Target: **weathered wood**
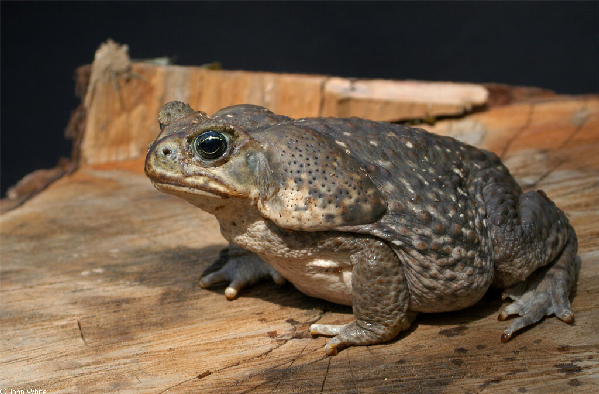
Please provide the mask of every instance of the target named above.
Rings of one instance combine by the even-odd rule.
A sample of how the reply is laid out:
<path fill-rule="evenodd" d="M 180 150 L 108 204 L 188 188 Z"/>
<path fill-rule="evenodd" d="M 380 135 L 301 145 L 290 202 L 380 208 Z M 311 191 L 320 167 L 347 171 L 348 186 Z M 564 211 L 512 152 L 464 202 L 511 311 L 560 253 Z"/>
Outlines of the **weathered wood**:
<path fill-rule="evenodd" d="M 304 296 L 290 285 L 260 284 L 243 292 L 239 300 L 226 301 L 223 286 L 205 291 L 196 284 L 201 273 L 212 268 L 225 244 L 212 217 L 177 198 L 157 192 L 143 174 L 143 158 L 120 161 L 115 159 L 144 151 L 141 145 L 132 150 L 127 139 L 148 133 L 162 101 L 168 99 L 161 91 L 156 98 L 137 101 L 142 111 L 129 96 L 129 85 L 143 84 L 145 80 L 133 77 L 116 92 L 109 80 L 97 87 L 95 101 L 100 99 L 132 127 L 125 138 L 105 128 L 105 144 L 112 144 L 111 138 L 118 138 L 123 154 L 98 154 L 107 163 L 87 164 L 58 181 L 20 207 L 0 216 L 1 263 L 0 268 L 0 389 L 45 389 L 49 393 L 119 393 L 324 392 L 489 393 L 508 392 L 545 393 L 572 392 L 591 393 L 599 391 L 599 148 L 599 97 L 556 97 L 518 102 L 427 126 L 438 133 L 451 134 L 500 154 L 526 189 L 542 189 L 565 211 L 579 235 L 580 274 L 572 305 L 577 320 L 572 327 L 552 317 L 519 334 L 505 345 L 498 340 L 506 324 L 495 319 L 503 305 L 495 292 L 473 307 L 453 313 L 420 315 L 413 328 L 389 344 L 345 349 L 336 357 L 324 356 L 325 338 L 311 338 L 307 331 L 310 323 L 345 323 L 352 319 L 351 309 Z M 149 80 L 174 69 L 180 73 L 201 73 L 191 68 L 133 66 L 133 70 Z M 101 124 L 100 110 L 86 121 Z M 245 79 L 241 71 L 231 82 L 232 86 Z M 149 120 L 140 114 L 153 110 Z M 105 98 L 122 99 L 118 105 Z"/>
<path fill-rule="evenodd" d="M 355 116 L 380 121 L 399 121 L 411 119 L 432 118 L 443 116 L 459 116 L 487 103 L 488 95 L 488 90 L 482 85 L 435 82 L 375 80 L 352 80 L 344 78 L 328 78 L 324 87 L 324 102 L 321 116 L 346 117 Z"/>
<path fill-rule="evenodd" d="M 262 105 L 277 113 L 296 118 L 322 116 L 366 116 L 370 113 L 372 119 L 392 121 L 449 115 L 461 115 L 476 106 L 484 105 L 487 97 L 487 90 L 479 85 L 437 83 L 381 81 L 360 81 L 352 82 L 346 79 L 318 76 L 278 74 L 234 71 L 219 71 L 176 66 L 161 67 L 142 63 L 132 65 L 132 75 L 137 77 L 116 78 L 110 83 L 106 81 L 94 87 L 93 93 L 104 99 L 91 101 L 86 109 L 88 115 L 85 139 L 82 148 L 83 163 L 97 163 L 132 159 L 145 155 L 145 148 L 158 134 L 156 115 L 164 103 L 173 100 L 181 100 L 210 114 L 226 106 L 243 103 Z"/>
<path fill-rule="evenodd" d="M 86 130 L 81 153 L 82 162 L 91 164 L 134 159 L 145 155 L 147 145 L 153 141 L 158 132 L 157 114 L 164 103 L 173 100 L 181 100 L 209 114 L 229 105 L 245 103 L 262 105 L 277 113 L 295 118 L 323 116 L 361 116 L 376 120 L 393 121 L 462 114 L 485 104 L 488 96 L 487 89 L 481 85 L 408 81 L 354 80 L 324 76 L 214 70 L 197 67 L 161 66 L 145 63 L 128 63 L 127 48 L 108 41 L 96 53 L 89 87 L 85 96 Z"/>

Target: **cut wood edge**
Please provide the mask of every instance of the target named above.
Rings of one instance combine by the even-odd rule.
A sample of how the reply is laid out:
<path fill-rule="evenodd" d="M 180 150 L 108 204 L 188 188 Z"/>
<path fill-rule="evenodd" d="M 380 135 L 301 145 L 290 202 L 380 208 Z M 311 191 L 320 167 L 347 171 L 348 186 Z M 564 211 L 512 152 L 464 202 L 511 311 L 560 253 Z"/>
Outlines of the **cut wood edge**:
<path fill-rule="evenodd" d="M 470 112 L 475 108 L 484 106 L 487 102 L 489 93 L 484 86 L 474 84 L 446 82 L 404 81 L 382 80 L 358 80 L 335 77 L 327 79 L 324 88 L 325 102 L 321 116 L 349 117 L 353 116 L 371 119 L 371 120 L 396 122 L 417 119 L 444 116 L 461 116 Z"/>

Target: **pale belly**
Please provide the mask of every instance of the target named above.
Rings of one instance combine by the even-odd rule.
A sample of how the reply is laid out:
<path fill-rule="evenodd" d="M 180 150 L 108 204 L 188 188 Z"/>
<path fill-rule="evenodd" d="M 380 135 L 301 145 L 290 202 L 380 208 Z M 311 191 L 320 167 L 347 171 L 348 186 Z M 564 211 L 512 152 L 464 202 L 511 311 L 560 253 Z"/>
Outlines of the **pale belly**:
<path fill-rule="evenodd" d="M 260 256 L 267 262 L 272 265 L 275 269 L 304 294 L 336 303 L 346 305 L 352 305 L 352 286 L 351 282 L 352 272 L 352 267 L 349 263 L 335 259 L 332 257 L 305 257 L 297 259 L 281 259 L 276 257 Z"/>

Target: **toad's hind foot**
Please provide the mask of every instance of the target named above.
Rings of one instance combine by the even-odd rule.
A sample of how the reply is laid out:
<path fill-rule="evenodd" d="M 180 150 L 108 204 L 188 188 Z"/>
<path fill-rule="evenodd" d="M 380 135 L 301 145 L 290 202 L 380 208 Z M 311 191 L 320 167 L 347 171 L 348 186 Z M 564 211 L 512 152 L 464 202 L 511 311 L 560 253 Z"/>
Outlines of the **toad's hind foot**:
<path fill-rule="evenodd" d="M 334 336 L 325 347 L 325 351 L 327 355 L 332 356 L 336 355 L 339 349 L 352 345 L 371 345 L 386 342 L 394 338 L 399 331 L 397 327 L 380 330 L 374 330 L 361 327 L 356 321 L 343 325 L 330 325 L 314 324 L 309 328 L 312 335 L 317 335 Z"/>
<path fill-rule="evenodd" d="M 345 325 L 327 325 L 315 324 L 310 327 L 312 335 L 335 335 L 326 345 L 325 352 L 331 356 L 336 355 L 339 350 L 345 347 L 355 345 L 370 345 L 388 342 L 397 336 L 399 332 L 408 328 L 417 313 L 408 311 L 409 301 L 409 292 L 404 275 L 404 267 L 393 250 L 385 243 L 375 238 L 364 237 L 353 242 L 361 247 L 350 257 L 353 265 L 352 276 L 352 303 L 355 320 Z"/>
<path fill-rule="evenodd" d="M 315 335 L 334 336 L 325 347 L 325 351 L 327 355 L 332 356 L 336 355 L 338 351 L 348 346 L 357 345 L 372 345 L 387 342 L 395 338 L 399 332 L 408 329 L 418 312 L 407 311 L 405 317 L 399 321 L 393 324 L 375 324 L 353 321 L 344 325 L 336 325 L 314 324 L 310 325 L 310 334 Z"/>
<path fill-rule="evenodd" d="M 575 267 L 577 244 L 575 233 L 571 231 L 569 240 L 561 254 L 553 264 L 540 268 L 529 277 L 527 281 L 506 289 L 502 298 L 511 298 L 514 302 L 510 304 L 499 314 L 498 319 L 502 321 L 507 319 L 511 315 L 519 315 L 504 332 L 501 337 L 502 342 L 509 341 L 514 332 L 539 321 L 545 316 L 554 315 L 568 324 L 574 324 L 574 315 L 571 309 L 568 297 L 575 275 Z"/>

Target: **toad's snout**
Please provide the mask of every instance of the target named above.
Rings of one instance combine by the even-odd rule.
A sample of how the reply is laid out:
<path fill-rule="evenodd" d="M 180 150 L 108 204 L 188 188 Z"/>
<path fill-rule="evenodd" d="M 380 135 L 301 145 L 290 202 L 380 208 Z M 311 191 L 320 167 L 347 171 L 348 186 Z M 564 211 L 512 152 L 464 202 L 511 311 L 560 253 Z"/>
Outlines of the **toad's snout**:
<path fill-rule="evenodd" d="M 185 154 L 181 146 L 175 141 L 169 138 L 156 141 L 149 146 L 148 152 L 146 157 L 144 169 L 147 176 L 151 179 L 161 178 L 164 172 L 173 172 L 175 165 L 183 160 Z"/>

